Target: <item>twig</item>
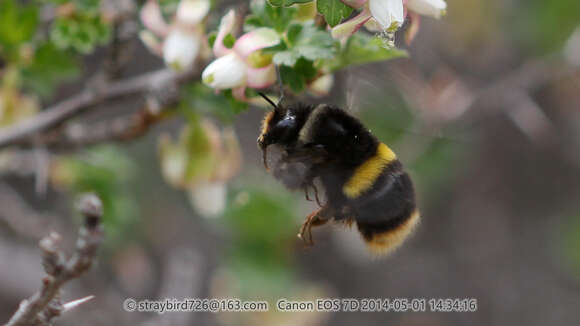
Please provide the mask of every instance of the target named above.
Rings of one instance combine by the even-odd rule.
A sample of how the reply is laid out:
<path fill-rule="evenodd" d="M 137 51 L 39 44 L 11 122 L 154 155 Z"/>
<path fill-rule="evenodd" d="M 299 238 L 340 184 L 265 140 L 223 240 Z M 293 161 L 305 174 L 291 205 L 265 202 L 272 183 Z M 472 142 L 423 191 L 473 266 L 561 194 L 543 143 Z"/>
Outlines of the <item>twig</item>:
<path fill-rule="evenodd" d="M 39 244 L 43 254 L 42 261 L 47 276 L 43 277 L 41 289 L 29 298 L 21 302 L 19 308 L 5 326 L 50 325 L 51 320 L 81 303 L 90 300 L 86 298 L 63 304 L 60 299 L 59 294 L 61 287 L 67 282 L 78 277 L 89 269 L 95 259 L 97 250 L 103 238 L 103 231 L 101 223 L 102 211 L 102 205 L 98 197 L 94 195 L 86 195 L 79 201 L 79 209 L 85 219 L 84 224 L 80 229 L 75 252 L 70 258 L 66 259 L 64 253 L 59 249 L 60 236 L 53 232 L 41 240 Z"/>
<path fill-rule="evenodd" d="M 40 141 L 44 146 L 52 151 L 64 150 L 64 151 L 111 141 L 125 142 L 142 136 L 148 132 L 150 128 L 168 116 L 162 113 L 156 114 L 146 107 L 126 116 L 116 117 L 110 120 L 89 124 L 75 123 L 67 126 L 64 130 L 57 130 L 43 137 Z M 20 144 L 34 146 L 34 141 L 26 143 Z"/>
<path fill-rule="evenodd" d="M 86 89 L 80 93 L 66 100 L 49 107 L 40 113 L 16 125 L 6 128 L 0 130 L 0 149 L 10 145 L 17 144 L 25 138 L 29 137 L 39 132 L 44 131 L 61 123 L 71 118 L 85 110 L 100 103 L 125 96 L 143 93 L 155 88 L 181 82 L 199 73 L 198 71 L 191 71 L 179 74 L 169 69 L 162 69 L 150 73 L 104 85 L 95 89 Z"/>

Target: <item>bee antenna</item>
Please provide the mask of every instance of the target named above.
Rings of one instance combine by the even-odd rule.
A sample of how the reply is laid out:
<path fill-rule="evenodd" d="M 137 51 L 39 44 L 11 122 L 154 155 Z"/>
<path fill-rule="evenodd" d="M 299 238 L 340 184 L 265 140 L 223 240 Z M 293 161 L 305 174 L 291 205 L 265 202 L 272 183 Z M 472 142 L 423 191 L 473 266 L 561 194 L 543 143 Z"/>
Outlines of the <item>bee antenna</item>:
<path fill-rule="evenodd" d="M 258 94 L 263 98 L 271 105 L 276 109 L 278 109 L 278 105 L 274 103 L 271 99 L 267 97 L 264 93 L 260 92 Z"/>
<path fill-rule="evenodd" d="M 278 85 L 280 95 L 277 106 L 278 107 L 280 106 L 284 98 L 284 88 L 280 70 L 279 65 L 275 65 L 276 75 L 277 73 Z"/>

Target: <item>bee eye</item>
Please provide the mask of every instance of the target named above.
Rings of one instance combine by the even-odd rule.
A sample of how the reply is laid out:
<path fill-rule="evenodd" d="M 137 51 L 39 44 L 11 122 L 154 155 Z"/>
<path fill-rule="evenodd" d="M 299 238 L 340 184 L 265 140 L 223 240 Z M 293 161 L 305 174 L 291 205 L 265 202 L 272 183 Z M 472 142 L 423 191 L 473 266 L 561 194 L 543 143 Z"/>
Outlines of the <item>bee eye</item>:
<path fill-rule="evenodd" d="M 293 116 L 286 116 L 286 117 L 278 122 L 277 125 L 278 128 L 290 128 L 294 127 L 296 123 L 295 121 L 295 117 Z"/>

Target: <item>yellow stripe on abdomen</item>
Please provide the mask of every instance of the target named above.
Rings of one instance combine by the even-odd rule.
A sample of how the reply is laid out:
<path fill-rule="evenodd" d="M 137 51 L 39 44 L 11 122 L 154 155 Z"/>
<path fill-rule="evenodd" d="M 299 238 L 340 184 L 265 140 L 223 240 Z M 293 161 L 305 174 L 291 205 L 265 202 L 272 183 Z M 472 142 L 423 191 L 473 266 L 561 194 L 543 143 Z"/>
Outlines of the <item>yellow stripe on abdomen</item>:
<path fill-rule="evenodd" d="M 356 169 L 354 173 L 343 187 L 343 193 L 349 198 L 357 198 L 364 192 L 371 188 L 384 169 L 388 164 L 396 159 L 396 155 L 388 146 L 381 142 L 378 146 L 376 154 L 370 158 L 358 167 Z"/>
<path fill-rule="evenodd" d="M 416 208 L 407 219 L 407 220 L 395 228 L 379 234 L 374 234 L 370 240 L 365 240 L 368 248 L 374 255 L 381 256 L 387 255 L 399 247 L 411 234 L 419 223 L 420 217 L 419 211 Z"/>

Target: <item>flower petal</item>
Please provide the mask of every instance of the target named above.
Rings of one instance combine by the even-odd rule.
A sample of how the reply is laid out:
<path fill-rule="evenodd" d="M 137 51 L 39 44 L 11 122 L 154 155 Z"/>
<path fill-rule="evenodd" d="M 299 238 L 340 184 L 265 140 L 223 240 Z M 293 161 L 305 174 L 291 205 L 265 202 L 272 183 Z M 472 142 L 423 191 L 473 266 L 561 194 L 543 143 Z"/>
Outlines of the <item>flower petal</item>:
<path fill-rule="evenodd" d="M 277 78 L 275 67 L 272 63 L 271 65 L 261 68 L 254 68 L 248 67 L 248 76 L 247 78 L 248 86 L 254 88 L 264 88 L 268 87 L 272 85 L 276 82 Z"/>
<path fill-rule="evenodd" d="M 368 31 L 376 33 L 382 32 L 384 30 L 381 24 L 379 24 L 374 18 L 370 18 L 364 25 L 365 27 Z"/>
<path fill-rule="evenodd" d="M 169 31 L 169 27 L 165 21 L 162 15 L 160 7 L 156 0 L 148 0 L 142 8 L 140 12 L 140 16 L 141 20 L 145 27 L 157 35 L 162 37 L 166 36 Z"/>
<path fill-rule="evenodd" d="M 241 56 L 245 59 L 248 55 L 257 50 L 267 47 L 274 46 L 280 42 L 280 38 L 277 32 L 270 28 L 262 27 L 264 28 L 258 28 L 247 33 L 241 36 L 236 42 L 234 46 L 234 50 Z"/>
<path fill-rule="evenodd" d="M 165 40 L 163 47 L 163 56 L 167 65 L 179 71 L 189 69 L 199 54 L 201 43 L 199 35 L 192 31 L 186 31 L 179 28 L 173 28 Z"/>
<path fill-rule="evenodd" d="M 148 30 L 141 30 L 143 31 L 139 32 L 139 37 L 141 40 L 149 50 L 150 51 L 154 54 L 159 56 L 163 56 L 163 49 L 162 45 L 155 35 L 150 31 Z"/>
<path fill-rule="evenodd" d="M 343 39 L 349 37 L 357 31 L 371 18 L 371 14 L 369 10 L 365 7 L 357 16 L 332 28 L 331 33 L 332 37 L 338 39 Z"/>
<path fill-rule="evenodd" d="M 384 29 L 392 28 L 395 23 L 397 26 L 401 26 L 404 21 L 404 13 L 403 4 L 402 0 L 369 0 L 369 8 L 371 12 L 373 17 L 381 24 Z"/>
<path fill-rule="evenodd" d="M 308 87 L 310 91 L 319 96 L 324 96 L 328 95 L 334 83 L 334 78 L 333 74 L 326 74 L 319 77 L 312 82 Z"/>
<path fill-rule="evenodd" d="M 215 60 L 206 67 L 202 74 L 202 79 L 205 84 L 215 89 L 228 89 L 244 85 L 246 81 L 247 71 L 247 66 L 236 54 L 232 52 Z"/>
<path fill-rule="evenodd" d="M 408 0 L 406 3 L 408 9 L 417 13 L 421 15 L 430 16 L 436 18 L 440 18 L 444 13 L 447 7 L 445 0 Z"/>
<path fill-rule="evenodd" d="M 232 31 L 235 25 L 236 21 L 235 10 L 230 10 L 227 14 L 222 17 L 218 30 L 218 32 L 213 48 L 214 55 L 218 57 L 222 56 L 230 52 L 231 50 L 224 46 L 223 41 L 226 36 Z"/>
<path fill-rule="evenodd" d="M 413 12 L 409 12 L 409 17 L 411 22 L 409 27 L 405 32 L 405 40 L 408 46 L 409 45 L 410 45 L 416 36 L 420 28 L 420 20 L 421 18 L 417 13 Z"/>
<path fill-rule="evenodd" d="M 204 181 L 193 185 L 189 191 L 189 195 L 190 203 L 192 204 L 199 214 L 207 218 L 219 216 L 226 208 L 227 187 L 225 183 L 221 181 L 214 182 Z"/>
<path fill-rule="evenodd" d="M 210 0 L 181 0 L 177 9 L 176 16 L 177 22 L 191 26 L 194 26 L 201 22 L 206 16 L 208 14 L 210 7 Z"/>

